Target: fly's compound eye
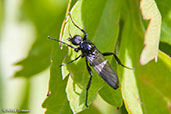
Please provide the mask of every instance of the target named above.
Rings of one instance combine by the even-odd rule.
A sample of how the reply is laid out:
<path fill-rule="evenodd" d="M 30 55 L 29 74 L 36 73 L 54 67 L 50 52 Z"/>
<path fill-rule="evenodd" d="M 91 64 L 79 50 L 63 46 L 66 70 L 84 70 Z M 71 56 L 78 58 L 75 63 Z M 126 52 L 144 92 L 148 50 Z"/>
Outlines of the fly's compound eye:
<path fill-rule="evenodd" d="M 76 34 L 73 38 L 69 38 L 69 41 L 71 41 L 73 45 L 79 45 L 83 39 L 81 36 L 77 35 Z"/>

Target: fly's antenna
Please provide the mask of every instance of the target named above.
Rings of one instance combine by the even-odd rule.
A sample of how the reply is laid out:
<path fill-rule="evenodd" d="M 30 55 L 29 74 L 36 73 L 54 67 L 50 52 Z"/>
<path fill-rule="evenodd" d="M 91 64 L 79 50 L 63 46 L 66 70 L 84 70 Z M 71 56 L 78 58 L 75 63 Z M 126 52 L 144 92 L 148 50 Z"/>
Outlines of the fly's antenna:
<path fill-rule="evenodd" d="M 78 49 L 62 41 L 52 38 L 49 36 L 48 35 L 48 39 L 60 42 L 74 49 L 74 50 Z"/>
<path fill-rule="evenodd" d="M 85 40 L 86 40 L 88 35 L 87 34 L 86 32 L 77 25 L 75 23 L 72 18 L 71 13 L 69 11 L 69 15 L 74 26 L 78 28 L 80 30 L 85 34 L 84 39 Z"/>

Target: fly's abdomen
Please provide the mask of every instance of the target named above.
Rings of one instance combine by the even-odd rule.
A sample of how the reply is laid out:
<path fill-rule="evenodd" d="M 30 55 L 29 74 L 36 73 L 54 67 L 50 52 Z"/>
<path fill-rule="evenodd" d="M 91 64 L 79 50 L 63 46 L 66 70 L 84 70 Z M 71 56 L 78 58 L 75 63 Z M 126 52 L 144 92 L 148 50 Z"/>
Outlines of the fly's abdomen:
<path fill-rule="evenodd" d="M 107 62 L 99 74 L 112 88 L 117 89 L 118 88 L 118 84 L 119 82 L 118 78 L 116 74 L 108 62 Z M 97 70 L 97 68 L 94 69 Z"/>

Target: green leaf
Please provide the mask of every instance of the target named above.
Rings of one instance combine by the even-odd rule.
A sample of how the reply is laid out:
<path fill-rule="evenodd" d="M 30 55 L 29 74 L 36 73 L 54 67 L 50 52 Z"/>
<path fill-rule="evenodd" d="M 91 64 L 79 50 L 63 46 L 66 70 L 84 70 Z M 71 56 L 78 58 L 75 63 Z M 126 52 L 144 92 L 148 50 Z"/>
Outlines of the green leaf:
<path fill-rule="evenodd" d="M 160 40 L 163 42 L 168 43 L 170 46 L 171 44 L 171 37 L 170 39 L 171 35 L 171 6 L 170 8 L 171 4 L 171 1 L 169 0 L 161 0 L 163 1 L 159 0 L 155 0 L 162 16 L 162 25 L 161 32 L 161 36 Z"/>
<path fill-rule="evenodd" d="M 139 82 L 139 90 L 144 92 L 140 92 L 141 97 L 140 100 L 142 97 L 142 103 L 143 110 L 147 112 L 148 113 L 170 113 L 171 95 L 171 91 L 170 87 L 171 77 L 170 78 L 171 70 L 171 62 L 169 57 L 163 53 L 161 52 L 159 52 L 159 61 L 157 64 L 153 62 L 140 70 L 140 74 L 142 74 L 138 76 Z M 156 107 L 161 107 L 156 110 L 152 110 Z M 149 104 L 154 104 L 152 105 L 147 105 Z"/>
<path fill-rule="evenodd" d="M 60 67 L 59 67 L 62 61 L 66 54 L 66 48 L 65 48 L 62 50 L 60 50 L 60 48 L 57 42 L 53 42 L 56 44 L 53 47 L 53 51 L 51 61 L 51 68 L 49 87 L 49 94 L 51 95 L 47 96 L 47 97 L 43 104 L 43 107 L 47 109 L 46 112 L 46 114 L 72 114 L 72 110 L 71 112 L 69 105 L 65 92 L 65 90 L 68 78 L 67 78 L 64 80 L 63 81 L 61 76 L 62 74 Z"/>
<path fill-rule="evenodd" d="M 120 57 L 124 64 L 125 64 L 130 67 L 134 67 L 136 71 L 127 70 L 129 69 L 119 68 L 122 70 L 119 74 L 119 76 L 123 76 L 120 78 L 121 84 L 121 88 L 124 101 L 125 104 L 128 112 L 131 113 L 136 114 L 147 113 L 152 114 L 169 113 L 170 109 L 171 95 L 170 96 L 171 90 L 170 88 L 171 84 L 170 85 L 171 77 L 170 78 L 171 71 L 171 61 L 169 57 L 165 54 L 159 51 L 159 59 L 157 63 L 153 61 L 142 67 L 139 63 L 140 54 L 143 47 L 143 38 L 145 33 L 144 33 L 142 24 L 142 20 L 139 14 L 139 3 L 136 2 L 132 0 L 132 1 L 123 2 L 124 7 L 125 7 L 122 13 L 123 26 L 122 33 L 122 38 L 121 36 L 122 41 L 120 45 Z"/>
<path fill-rule="evenodd" d="M 84 28 L 85 26 L 85 30 L 88 34 L 88 39 L 92 41 L 101 52 L 114 52 L 115 46 L 117 39 L 119 31 L 119 19 L 120 13 L 118 4 L 120 3 L 116 0 L 112 0 L 96 1 L 87 0 L 85 1 L 78 1 L 73 8 L 71 12 L 72 17 L 74 21 L 79 27 Z M 64 73 L 63 74 L 63 79 L 70 71 L 70 78 L 69 78 L 66 90 L 68 99 L 70 101 L 70 105 L 72 109 L 75 113 L 79 112 L 85 109 L 86 86 L 87 86 L 89 78 L 89 76 L 85 63 L 85 59 L 81 59 L 71 64 L 67 65 L 68 72 Z M 104 81 L 93 69 L 93 77 L 90 89 L 89 90 L 88 104 L 90 104 L 96 96 L 97 92 L 104 86 Z M 79 34 L 83 36 L 82 32 L 78 29 L 72 24 L 70 19 L 68 17 L 68 22 L 65 27 L 64 32 L 63 40 L 68 43 L 70 43 L 65 39 L 69 37 L 69 32 L 73 36 L 77 34 Z M 79 53 L 75 53 L 73 49 L 69 49 L 68 58 L 65 59 L 65 62 L 67 62 L 74 59 L 81 54 Z M 121 94 L 119 90 L 115 91 L 117 92 L 111 92 L 111 91 L 107 94 L 115 94 L 117 93 L 118 102 L 113 102 L 114 106 L 121 106 L 122 102 L 121 97 L 119 97 L 119 94 Z M 115 99 L 116 101 L 116 98 L 112 97 L 111 101 Z M 91 11 L 96 11 L 96 13 L 95 13 Z M 65 67 L 63 70 L 67 71 L 66 70 Z M 105 41 L 104 43 L 104 39 L 106 39 Z"/>
<path fill-rule="evenodd" d="M 108 103 L 112 105 L 117 107 L 121 107 L 122 103 L 122 100 L 121 91 L 119 87 L 116 91 L 108 85 L 106 84 L 99 92 L 100 96 Z"/>
<path fill-rule="evenodd" d="M 168 43 L 160 42 L 160 50 L 161 50 L 169 56 L 171 57 L 171 47 Z"/>
<path fill-rule="evenodd" d="M 170 39 L 171 35 L 171 9 L 170 5 L 171 7 L 171 2 L 170 0 L 166 0 L 160 1 L 161 0 L 156 0 L 156 2 L 160 11 L 160 12 L 162 16 L 162 24 L 161 35 L 160 42 L 161 40 L 160 45 L 160 50 L 164 51 L 164 52 L 170 56 L 171 56 L 171 50 L 170 52 L 171 48 L 171 37 Z"/>
<path fill-rule="evenodd" d="M 85 110 L 79 113 L 80 114 L 103 114 L 99 111 L 98 110 L 95 106 L 90 106 L 88 110 Z"/>

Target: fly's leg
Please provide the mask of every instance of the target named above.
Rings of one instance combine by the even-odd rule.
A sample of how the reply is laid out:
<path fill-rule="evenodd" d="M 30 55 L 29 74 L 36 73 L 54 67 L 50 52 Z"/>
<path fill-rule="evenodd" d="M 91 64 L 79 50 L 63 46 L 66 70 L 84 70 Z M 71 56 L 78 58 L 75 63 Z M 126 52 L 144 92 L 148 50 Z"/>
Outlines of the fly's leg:
<path fill-rule="evenodd" d="M 126 68 L 129 69 L 134 70 L 134 68 L 130 68 L 122 64 L 118 57 L 117 57 L 115 53 L 109 52 L 105 53 L 103 53 L 103 56 L 106 56 L 113 55 L 116 60 L 120 66 L 121 64 L 121 66 Z"/>
<path fill-rule="evenodd" d="M 82 40 L 87 40 L 88 34 L 82 29 L 77 25 L 75 23 L 72 18 L 70 12 L 69 15 L 71 19 L 71 20 L 75 27 L 76 27 L 84 33 L 84 39 Z"/>
<path fill-rule="evenodd" d="M 81 57 L 83 57 L 82 54 L 76 58 L 75 59 L 68 62 L 60 65 L 61 68 L 63 66 L 69 64 L 77 60 Z"/>
<path fill-rule="evenodd" d="M 92 71 L 88 64 L 88 62 L 86 58 L 86 63 L 87 69 L 90 75 L 90 78 L 86 88 L 86 99 L 85 103 L 86 107 L 88 107 L 87 103 L 88 99 L 88 91 L 90 87 L 92 79 Z"/>

